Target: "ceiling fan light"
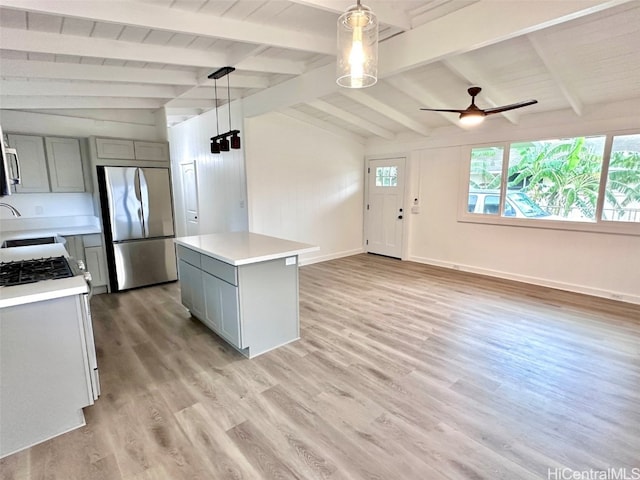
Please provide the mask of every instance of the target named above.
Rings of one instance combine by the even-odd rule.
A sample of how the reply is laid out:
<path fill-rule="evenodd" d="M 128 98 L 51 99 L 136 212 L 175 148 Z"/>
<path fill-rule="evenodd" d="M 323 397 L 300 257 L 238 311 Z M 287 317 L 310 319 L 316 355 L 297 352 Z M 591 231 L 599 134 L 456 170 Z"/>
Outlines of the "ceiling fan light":
<path fill-rule="evenodd" d="M 376 16 L 369 7 L 361 5 L 360 0 L 357 0 L 357 5 L 351 7 L 339 17 L 337 24 L 337 68 L 336 73 L 338 85 L 349 88 L 362 88 L 374 85 L 377 81 L 378 41 L 378 22 Z"/>
<path fill-rule="evenodd" d="M 221 152 L 226 152 L 230 151 L 230 144 L 229 140 L 225 137 L 226 138 L 222 138 L 219 142 L 219 147 Z"/>
<path fill-rule="evenodd" d="M 483 122 L 485 115 L 482 114 L 482 112 L 466 112 L 460 114 L 460 124 L 467 126 L 474 126 L 479 124 Z"/>
<path fill-rule="evenodd" d="M 238 134 L 233 134 L 231 137 L 230 141 L 230 145 L 231 149 L 240 149 L 241 147 L 241 140 Z"/>

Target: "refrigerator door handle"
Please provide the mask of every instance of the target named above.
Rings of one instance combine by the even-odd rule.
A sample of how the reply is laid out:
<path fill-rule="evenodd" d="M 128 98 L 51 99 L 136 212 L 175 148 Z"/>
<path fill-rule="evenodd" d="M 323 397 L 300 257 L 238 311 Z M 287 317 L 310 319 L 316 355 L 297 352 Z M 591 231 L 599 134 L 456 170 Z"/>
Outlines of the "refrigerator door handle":
<path fill-rule="evenodd" d="M 137 213 L 139 218 L 142 230 L 142 237 L 148 237 L 146 226 L 145 217 L 145 211 L 147 210 L 148 200 L 144 201 L 148 198 L 148 193 L 147 188 L 146 181 L 142 172 L 141 168 L 136 168 L 134 182 L 135 194 L 140 206 Z"/>
<path fill-rule="evenodd" d="M 142 214 L 142 220 L 143 236 L 148 239 L 149 235 L 148 223 L 149 219 L 149 194 L 147 181 L 144 172 L 142 168 L 137 168 L 138 177 L 138 181 L 140 193 L 140 198 Z"/>

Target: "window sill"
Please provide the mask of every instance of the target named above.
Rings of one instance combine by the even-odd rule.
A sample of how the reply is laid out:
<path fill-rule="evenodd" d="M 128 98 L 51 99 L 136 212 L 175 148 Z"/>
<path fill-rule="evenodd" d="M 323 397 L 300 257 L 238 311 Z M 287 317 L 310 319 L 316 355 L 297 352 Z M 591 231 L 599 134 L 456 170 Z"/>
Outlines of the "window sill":
<path fill-rule="evenodd" d="M 518 218 L 508 218 L 496 216 L 477 214 L 462 214 L 458 216 L 458 222 L 465 223 L 487 224 L 494 225 L 516 227 L 549 229 L 554 230 L 575 231 L 593 233 L 635 236 L 640 236 L 640 223 L 612 222 L 604 222 L 594 223 L 588 222 L 566 221 Z"/>

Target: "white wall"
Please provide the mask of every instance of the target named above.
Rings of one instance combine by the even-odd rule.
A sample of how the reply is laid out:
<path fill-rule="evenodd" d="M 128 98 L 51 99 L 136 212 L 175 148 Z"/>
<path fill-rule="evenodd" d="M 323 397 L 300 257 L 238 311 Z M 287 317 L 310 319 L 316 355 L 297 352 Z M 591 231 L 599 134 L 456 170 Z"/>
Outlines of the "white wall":
<path fill-rule="evenodd" d="M 210 137 L 215 136 L 217 131 L 215 110 L 206 113 L 170 128 L 169 137 L 171 153 L 176 222 L 178 236 L 186 236 L 186 225 L 180 164 L 186 162 L 195 161 L 197 170 L 199 211 L 199 234 L 247 230 L 246 185 L 243 153 L 245 138 L 245 133 L 240 126 L 241 118 L 241 106 L 235 101 L 232 105 L 232 120 L 234 128 L 241 129 L 242 149 L 214 155 L 210 153 Z M 220 112 L 220 132 L 225 132 L 229 129 L 226 105 Z"/>
<path fill-rule="evenodd" d="M 362 252 L 363 236 L 363 203 L 364 147 L 355 141 L 336 136 L 328 132 L 278 113 L 245 119 L 246 159 L 249 211 L 249 226 L 251 231 L 318 245 L 321 251 L 301 256 L 302 263 L 310 263 Z"/>
<path fill-rule="evenodd" d="M 466 131 L 452 127 L 435 134 L 429 139 L 411 138 L 404 142 L 388 143 L 379 142 L 369 146 L 368 154 L 372 155 L 411 150 L 409 193 L 406 200 L 419 197 L 421 212 L 408 216 L 410 233 L 408 259 L 447 267 L 457 266 L 461 269 L 606 297 L 615 297 L 640 304 L 640 236 L 606 234 L 457 222 L 458 201 L 465 187 L 460 180 L 460 171 L 467 165 L 468 147 L 461 146 L 497 141 L 529 140 L 599 133 L 633 128 L 640 132 L 640 119 L 635 108 L 611 105 L 586 111 L 581 119 L 566 111 L 527 117 L 517 127 L 499 119 L 486 121 L 479 129 Z"/>

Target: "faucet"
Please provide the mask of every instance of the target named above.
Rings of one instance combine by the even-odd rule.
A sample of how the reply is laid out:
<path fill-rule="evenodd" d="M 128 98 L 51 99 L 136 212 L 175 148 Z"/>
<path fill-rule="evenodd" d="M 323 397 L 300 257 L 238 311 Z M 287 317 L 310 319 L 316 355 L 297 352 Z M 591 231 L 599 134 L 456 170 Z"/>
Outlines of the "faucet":
<path fill-rule="evenodd" d="M 20 217 L 21 215 L 19 211 L 16 208 L 9 204 L 5 203 L 0 203 L 0 207 L 5 207 L 11 211 L 12 215 L 16 217 Z"/>

